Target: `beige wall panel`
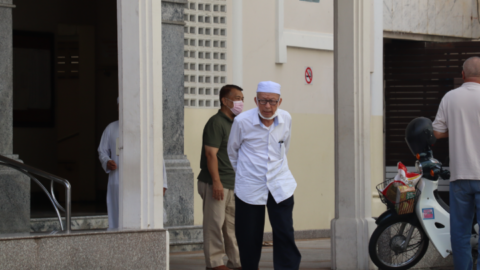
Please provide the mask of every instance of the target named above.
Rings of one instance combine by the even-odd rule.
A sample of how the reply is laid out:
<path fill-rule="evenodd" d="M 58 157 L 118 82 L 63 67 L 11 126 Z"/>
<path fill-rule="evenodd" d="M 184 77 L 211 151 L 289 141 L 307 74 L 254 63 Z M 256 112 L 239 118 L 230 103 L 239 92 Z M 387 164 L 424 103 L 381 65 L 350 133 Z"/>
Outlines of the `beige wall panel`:
<path fill-rule="evenodd" d="M 385 205 L 379 200 L 377 189 L 376 191 L 376 186 L 385 180 L 384 173 L 384 149 L 383 120 L 383 116 L 371 116 L 371 146 L 370 144 L 371 152 L 371 173 L 372 181 L 371 179 L 372 197 L 372 216 L 377 217 L 386 210 Z"/>
<path fill-rule="evenodd" d="M 244 35 L 243 44 L 243 84 L 245 99 L 245 109 L 255 107 L 253 100 L 258 82 L 268 80 L 279 82 L 282 86 L 282 95 L 283 101 L 281 108 L 293 113 L 322 114 L 333 114 L 333 52 L 289 47 L 287 48 L 288 60 L 286 64 L 275 64 L 275 10 L 274 1 L 262 1 L 250 2 L 246 1 L 244 5 L 244 14 L 249 14 L 248 18 L 244 17 L 243 31 Z M 313 71 L 313 81 L 311 85 L 305 85 L 305 69 L 308 65 Z M 261 16 L 254 16 L 259 10 L 263 11 Z"/>
<path fill-rule="evenodd" d="M 318 3 L 294 0 L 285 0 L 284 5 L 285 10 L 284 17 L 284 27 L 290 29 L 305 31 L 327 33 L 333 34 L 334 21 L 333 18 L 333 0 L 323 0 Z"/>
<path fill-rule="evenodd" d="M 202 200 L 197 191 L 197 178 L 200 171 L 200 162 L 202 142 L 202 136 L 204 127 L 209 118 L 215 114 L 219 109 L 198 109 L 185 107 L 184 137 L 185 143 L 184 148 L 184 152 L 190 162 L 194 175 L 194 225 L 202 225 L 202 220 L 203 216 L 202 209 Z"/>

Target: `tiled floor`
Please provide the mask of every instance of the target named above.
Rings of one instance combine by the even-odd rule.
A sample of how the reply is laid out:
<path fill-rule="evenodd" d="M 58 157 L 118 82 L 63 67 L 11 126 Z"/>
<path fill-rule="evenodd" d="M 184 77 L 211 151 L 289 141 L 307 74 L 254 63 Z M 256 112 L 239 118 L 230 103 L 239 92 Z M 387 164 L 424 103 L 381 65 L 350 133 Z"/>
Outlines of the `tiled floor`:
<path fill-rule="evenodd" d="M 300 268 L 301 270 L 320 269 L 330 269 L 331 265 L 331 261 L 330 238 L 322 238 L 324 239 L 319 239 L 297 240 L 296 243 L 302 255 L 302 260 Z M 170 270 L 194 270 L 205 269 L 203 250 L 194 252 L 170 253 Z M 260 265 L 261 270 L 273 269 L 273 259 L 272 255 L 273 249 L 271 246 L 264 246 L 262 250 L 262 255 Z"/>

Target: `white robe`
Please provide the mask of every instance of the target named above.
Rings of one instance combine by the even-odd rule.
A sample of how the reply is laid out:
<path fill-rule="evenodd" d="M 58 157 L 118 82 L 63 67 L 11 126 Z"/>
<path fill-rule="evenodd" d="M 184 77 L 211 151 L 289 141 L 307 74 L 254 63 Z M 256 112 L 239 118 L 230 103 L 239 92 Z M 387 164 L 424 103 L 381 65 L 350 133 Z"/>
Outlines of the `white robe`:
<path fill-rule="evenodd" d="M 119 227 L 119 157 L 117 154 L 117 140 L 119 137 L 119 121 L 116 121 L 109 124 L 103 133 L 100 144 L 98 148 L 99 158 L 103 169 L 109 174 L 107 192 L 107 206 L 109 229 L 114 229 Z M 117 169 L 112 171 L 107 168 L 107 162 L 112 159 L 117 165 Z M 165 165 L 163 163 L 164 183 L 164 188 L 167 188 L 167 181 Z M 164 222 L 166 222 L 166 212 L 164 208 Z"/>

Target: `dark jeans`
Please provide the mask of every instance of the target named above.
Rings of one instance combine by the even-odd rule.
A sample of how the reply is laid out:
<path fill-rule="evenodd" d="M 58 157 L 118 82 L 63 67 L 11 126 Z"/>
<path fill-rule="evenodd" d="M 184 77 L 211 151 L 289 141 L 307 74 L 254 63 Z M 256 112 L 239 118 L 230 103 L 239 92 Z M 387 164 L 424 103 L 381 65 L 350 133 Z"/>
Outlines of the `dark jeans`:
<path fill-rule="evenodd" d="M 273 258 L 275 270 L 298 270 L 301 259 L 301 255 L 295 243 L 294 238 L 293 220 L 292 215 L 294 203 L 293 196 L 277 204 L 271 194 L 269 193 L 267 204 L 268 213 L 273 232 Z M 235 231 L 243 270 L 258 270 L 261 254 L 263 238 L 265 218 L 265 205 L 251 205 L 244 202 L 235 196 L 236 211 L 235 209 Z"/>
<path fill-rule="evenodd" d="M 472 233 L 472 226 L 476 207 L 477 219 L 480 223 L 480 180 L 457 180 L 450 183 L 450 218 L 451 240 L 454 264 L 456 270 L 471 270 L 473 266 L 472 251 L 470 240 Z M 480 269 L 480 263 L 478 263 L 476 269 Z"/>

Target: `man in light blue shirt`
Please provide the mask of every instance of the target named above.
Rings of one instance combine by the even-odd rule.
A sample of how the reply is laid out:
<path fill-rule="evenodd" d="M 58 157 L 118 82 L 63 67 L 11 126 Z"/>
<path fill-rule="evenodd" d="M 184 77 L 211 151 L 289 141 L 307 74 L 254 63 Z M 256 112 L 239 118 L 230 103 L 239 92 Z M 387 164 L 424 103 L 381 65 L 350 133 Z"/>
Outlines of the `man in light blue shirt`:
<path fill-rule="evenodd" d="M 258 83 L 257 96 L 254 100 L 258 107 L 245 112 L 236 117 L 232 126 L 227 149 L 231 163 L 236 173 L 235 190 L 236 199 L 235 226 L 236 236 L 239 248 L 242 270 L 257 270 L 261 254 L 265 216 L 265 204 L 268 210 L 270 222 L 273 230 L 274 262 L 275 269 L 298 269 L 300 264 L 301 256 L 294 240 L 293 220 L 292 215 L 294 203 L 293 194 L 297 184 L 288 167 L 287 156 L 291 134 L 291 117 L 289 113 L 278 108 L 282 101 L 280 97 L 280 85 L 274 82 L 267 81 Z"/>

